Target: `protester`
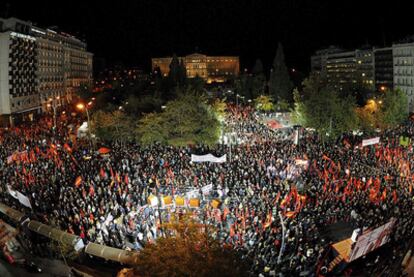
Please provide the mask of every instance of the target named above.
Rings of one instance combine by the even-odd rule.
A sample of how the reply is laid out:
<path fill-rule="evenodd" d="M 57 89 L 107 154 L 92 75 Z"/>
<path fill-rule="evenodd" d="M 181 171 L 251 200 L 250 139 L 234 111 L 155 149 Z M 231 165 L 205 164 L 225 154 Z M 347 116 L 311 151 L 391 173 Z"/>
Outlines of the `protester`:
<path fill-rule="evenodd" d="M 393 246 L 413 235 L 413 146 L 404 147 L 399 144 L 399 135 L 413 136 L 414 124 L 408 123 L 395 130 L 387 130 L 380 134 L 381 144 L 361 148 L 359 138 L 346 135 L 334 143 L 321 142 L 315 134 L 305 132 L 297 146 L 293 142 L 293 133 L 273 130 L 262 123 L 261 118 L 252 108 L 229 106 L 225 130 L 237 136 L 231 144 L 220 144 L 213 148 L 201 146 L 180 148 L 160 145 L 142 146 L 132 143 L 124 145 L 115 143 L 104 145 L 111 150 L 108 154 L 101 154 L 84 139 L 76 139 L 68 126 L 79 126 L 80 122 L 73 118 L 60 118 L 58 127 L 53 132 L 50 118 L 45 118 L 40 122 L 0 131 L 0 202 L 23 209 L 22 205 L 10 195 L 9 190 L 18 191 L 29 198 L 32 209 L 24 208 L 36 219 L 80 236 L 85 242 L 89 241 L 125 249 L 140 249 L 162 234 L 161 222 L 167 221 L 171 214 L 189 212 L 185 209 L 153 207 L 147 203 L 149 195 L 185 195 L 192 191 L 201 198 L 200 208 L 191 211 L 200 220 L 215 227 L 214 236 L 242 253 L 245 258 L 253 261 L 251 271 L 255 276 L 297 276 L 301 274 L 314 275 L 323 265 L 324 253 L 331 243 L 322 234 L 325 227 L 336 222 L 347 222 L 356 228 L 374 228 L 386 223 L 393 217 L 397 219 L 391 242 Z M 227 163 L 192 163 L 190 155 L 194 153 L 214 153 L 217 157 L 227 153 Z M 209 204 L 212 199 L 220 199 L 221 205 L 216 209 Z M 213 189 L 208 193 L 202 193 L 201 188 L 211 184 Z M 285 221 L 286 232 L 284 239 L 280 217 Z M 381 264 L 387 264 L 385 257 Z M 282 250 L 282 240 L 286 244 Z"/>

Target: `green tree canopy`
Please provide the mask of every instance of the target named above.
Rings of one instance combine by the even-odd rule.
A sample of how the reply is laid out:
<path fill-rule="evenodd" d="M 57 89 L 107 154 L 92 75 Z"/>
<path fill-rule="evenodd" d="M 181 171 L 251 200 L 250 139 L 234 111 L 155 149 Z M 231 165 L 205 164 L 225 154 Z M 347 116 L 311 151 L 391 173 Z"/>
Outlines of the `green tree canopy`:
<path fill-rule="evenodd" d="M 157 143 L 166 144 L 168 135 L 167 131 L 164 127 L 165 121 L 161 114 L 153 113 L 149 113 L 143 117 L 139 120 L 137 130 L 136 128 L 137 137 L 138 141 L 144 145 L 148 145 L 150 144 Z"/>
<path fill-rule="evenodd" d="M 256 109 L 261 111 L 268 112 L 274 110 L 274 105 L 270 96 L 264 95 L 260 95 L 259 97 L 255 99 L 255 105 Z"/>
<path fill-rule="evenodd" d="M 119 110 L 116 110 L 111 112 L 100 110 L 92 114 L 91 123 L 91 131 L 99 138 L 103 140 L 112 141 L 116 141 L 122 143 L 134 140 L 134 134 L 130 131 L 133 130 L 134 121 L 123 112 Z"/>
<path fill-rule="evenodd" d="M 408 101 L 407 96 L 404 92 L 399 89 L 393 91 L 389 91 L 385 92 L 380 105 L 380 113 L 383 125 L 387 127 L 392 127 L 402 123 L 402 122 L 408 118 Z"/>
<path fill-rule="evenodd" d="M 160 113 L 146 117 L 147 121 L 141 120 L 138 126 L 138 132 L 141 143 L 145 144 L 157 142 L 165 142 L 172 145 L 182 146 L 190 144 L 205 144 L 210 145 L 216 143 L 219 137 L 220 128 L 220 124 L 216 116 L 212 107 L 206 104 L 206 100 L 200 95 L 193 91 L 186 90 L 181 92 L 179 97 L 175 100 L 167 102 L 165 110 Z M 149 138 L 154 138 L 154 126 L 159 126 L 160 130 L 157 134 L 164 137 L 151 141 Z"/>
<path fill-rule="evenodd" d="M 322 88 L 316 94 L 316 91 L 312 91 L 310 87 L 306 87 L 307 93 L 310 94 L 306 97 L 299 95 L 298 91 L 295 91 L 295 109 L 293 112 L 293 117 L 296 122 L 302 126 L 316 129 L 322 137 L 328 136 L 331 138 L 335 138 L 342 133 L 354 130 L 358 127 L 358 118 L 355 112 L 356 106 L 354 98 L 350 97 L 343 98 L 339 97 L 338 93 L 328 88 Z"/>

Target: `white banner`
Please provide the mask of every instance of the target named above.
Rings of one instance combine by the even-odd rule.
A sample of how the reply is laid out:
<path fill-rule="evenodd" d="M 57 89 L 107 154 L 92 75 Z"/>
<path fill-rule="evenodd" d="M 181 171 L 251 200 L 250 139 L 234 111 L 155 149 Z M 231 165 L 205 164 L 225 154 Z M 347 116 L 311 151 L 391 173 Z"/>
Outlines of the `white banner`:
<path fill-rule="evenodd" d="M 191 161 L 194 162 L 208 162 L 221 163 L 226 162 L 226 154 L 220 157 L 215 157 L 215 156 L 211 154 L 201 155 L 197 155 L 191 154 Z"/>
<path fill-rule="evenodd" d="M 203 195 L 208 195 L 213 188 L 213 186 L 214 185 L 211 184 L 207 185 L 201 188 Z"/>
<path fill-rule="evenodd" d="M 367 139 L 362 141 L 362 146 L 366 146 L 375 144 L 379 143 L 380 139 L 380 137 L 374 137 L 376 138 Z"/>
<path fill-rule="evenodd" d="M 309 162 L 309 160 L 299 159 L 295 159 L 296 166 L 297 165 L 298 165 L 307 167 Z"/>
<path fill-rule="evenodd" d="M 13 198 L 18 199 L 18 195 L 17 191 L 15 191 L 12 189 L 11 188 L 8 184 L 7 187 L 9 193 Z"/>
<path fill-rule="evenodd" d="M 74 246 L 75 251 L 77 251 L 77 252 L 85 247 L 85 246 L 82 239 L 81 240 L 80 238 Z"/>
<path fill-rule="evenodd" d="M 185 197 L 188 199 L 194 198 L 198 198 L 199 194 L 199 190 L 197 189 L 196 189 L 186 192 Z"/>
<path fill-rule="evenodd" d="M 360 257 L 365 255 L 383 245 L 389 241 L 396 219 L 392 217 L 389 222 L 371 231 L 369 231 L 357 237 L 355 244 L 349 256 L 349 261 L 352 261 Z"/>
<path fill-rule="evenodd" d="M 16 191 L 17 193 L 19 202 L 23 205 L 31 209 L 32 209 L 32 207 L 29 200 L 26 196 L 21 193 L 17 191 Z"/>

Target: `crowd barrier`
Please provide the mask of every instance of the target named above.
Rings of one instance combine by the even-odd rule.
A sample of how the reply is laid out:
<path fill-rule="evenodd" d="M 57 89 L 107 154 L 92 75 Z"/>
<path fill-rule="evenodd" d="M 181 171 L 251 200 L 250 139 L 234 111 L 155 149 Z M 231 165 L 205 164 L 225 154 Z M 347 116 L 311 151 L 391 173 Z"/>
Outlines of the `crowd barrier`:
<path fill-rule="evenodd" d="M 137 260 L 137 253 L 106 246 L 90 242 L 84 247 L 83 241 L 80 237 L 49 226 L 34 220 L 29 220 L 27 224 L 29 230 L 59 242 L 63 244 L 70 245 L 74 248 L 75 251 L 83 251 L 87 254 L 109 260 L 125 264 L 133 265 Z M 0 212 L 8 217 L 16 223 L 20 224 L 25 216 L 24 214 L 1 203 L 0 204 Z"/>
<path fill-rule="evenodd" d="M 137 261 L 138 256 L 136 252 L 135 253 L 130 251 L 122 250 L 115 248 L 102 245 L 90 242 L 89 242 L 85 249 L 85 253 L 95 256 L 103 258 L 107 260 L 117 261 L 118 262 L 122 264 L 135 264 Z"/>
<path fill-rule="evenodd" d="M 0 204 L 0 212 L 12 219 L 14 221 L 18 223 L 20 223 L 24 216 L 24 214 L 16 210 L 5 205 L 1 203 Z"/>

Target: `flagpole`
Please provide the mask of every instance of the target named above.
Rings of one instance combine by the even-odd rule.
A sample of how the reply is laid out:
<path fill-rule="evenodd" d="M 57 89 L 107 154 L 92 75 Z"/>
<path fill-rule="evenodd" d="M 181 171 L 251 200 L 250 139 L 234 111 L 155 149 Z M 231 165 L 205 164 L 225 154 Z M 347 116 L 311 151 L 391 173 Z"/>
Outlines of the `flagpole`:
<path fill-rule="evenodd" d="M 284 223 L 283 218 L 281 211 L 278 212 L 282 227 L 282 244 L 280 249 L 278 258 L 277 263 L 280 264 L 281 262 L 281 261 L 285 246 L 285 232 L 286 232 Z"/>

